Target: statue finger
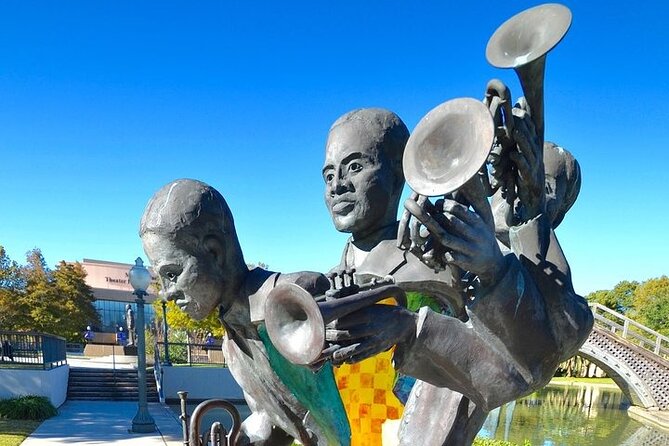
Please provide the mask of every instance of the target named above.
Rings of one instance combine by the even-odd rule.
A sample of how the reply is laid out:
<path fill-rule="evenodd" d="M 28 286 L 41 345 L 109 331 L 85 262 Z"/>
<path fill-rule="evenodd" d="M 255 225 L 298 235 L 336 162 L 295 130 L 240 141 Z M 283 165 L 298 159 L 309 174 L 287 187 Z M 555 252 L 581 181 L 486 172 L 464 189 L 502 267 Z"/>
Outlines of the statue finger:
<path fill-rule="evenodd" d="M 408 211 L 404 210 L 401 217 L 398 227 L 397 246 L 402 249 L 409 249 L 411 244 L 409 223 L 411 218 L 411 214 Z M 419 198 L 419 194 L 413 191 L 407 200 L 415 201 Z"/>
<path fill-rule="evenodd" d="M 373 342 L 369 341 L 363 346 L 359 348 L 353 353 L 350 356 L 345 362 L 352 364 L 360 362 L 366 359 L 376 355 L 391 348 L 393 344 L 388 345 L 387 341 L 381 339 L 377 339 Z"/>
<path fill-rule="evenodd" d="M 375 334 L 376 330 L 372 324 L 356 324 L 356 325 L 346 329 L 326 329 L 325 336 L 326 341 L 331 342 L 338 342 L 356 340 Z"/>
<path fill-rule="evenodd" d="M 444 216 L 449 214 L 453 215 L 466 224 L 472 226 L 476 226 L 480 224 L 482 220 L 479 215 L 474 212 L 470 211 L 468 207 L 462 204 L 457 201 L 451 200 L 445 200 L 444 205 Z"/>
<path fill-rule="evenodd" d="M 405 203 L 405 205 L 412 214 L 425 225 L 432 236 L 436 238 L 439 243 L 447 247 L 456 247 L 464 242 L 460 239 L 452 235 L 448 232 L 424 209 L 419 207 L 415 204 Z"/>
<path fill-rule="evenodd" d="M 520 152 L 514 152 L 516 151 L 510 153 L 510 157 L 516 165 L 518 172 L 518 178 L 522 180 L 527 184 L 527 180 L 533 180 L 533 170 L 531 165 L 527 158 L 523 156 Z"/>
<path fill-rule="evenodd" d="M 356 343 L 348 346 L 343 347 L 333 352 L 332 357 L 332 361 L 333 365 L 340 365 L 346 362 L 349 357 L 354 354 L 360 347 L 360 343 Z"/>

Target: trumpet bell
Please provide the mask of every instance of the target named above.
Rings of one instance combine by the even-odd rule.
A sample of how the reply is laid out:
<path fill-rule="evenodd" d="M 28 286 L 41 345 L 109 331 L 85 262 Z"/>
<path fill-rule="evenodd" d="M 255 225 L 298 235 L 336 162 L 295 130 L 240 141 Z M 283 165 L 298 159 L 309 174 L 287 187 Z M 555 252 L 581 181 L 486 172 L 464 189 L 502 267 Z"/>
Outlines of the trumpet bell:
<path fill-rule="evenodd" d="M 560 42 L 567 32 L 571 24 L 572 14 L 568 8 L 559 4 L 544 4 L 526 10 L 510 18 L 499 27 L 489 40 L 486 49 L 486 57 L 490 64 L 499 68 L 515 68 L 529 63 L 544 55 Z"/>
<path fill-rule="evenodd" d="M 325 343 L 324 320 L 317 304 L 309 293 L 298 285 L 292 284 L 280 284 L 269 293 L 268 300 L 272 304 L 265 307 L 265 321 L 267 332 L 275 347 L 286 359 L 295 364 L 309 364 L 317 360 L 321 354 Z"/>
<path fill-rule="evenodd" d="M 408 140 L 403 157 L 403 169 L 406 181 L 415 192 L 427 196 L 436 196 L 448 194 L 460 188 L 479 171 L 484 164 L 491 149 L 494 137 L 494 123 L 488 108 L 480 101 L 470 98 L 458 98 L 443 103 L 433 109 L 421 119 Z"/>

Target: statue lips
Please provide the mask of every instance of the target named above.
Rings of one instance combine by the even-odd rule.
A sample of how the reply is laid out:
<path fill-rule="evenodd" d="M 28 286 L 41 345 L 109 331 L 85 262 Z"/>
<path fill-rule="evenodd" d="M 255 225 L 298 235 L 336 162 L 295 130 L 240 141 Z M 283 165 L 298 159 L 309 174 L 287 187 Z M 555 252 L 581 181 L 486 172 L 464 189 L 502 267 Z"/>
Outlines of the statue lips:
<path fill-rule="evenodd" d="M 355 206 L 355 202 L 353 201 L 342 200 L 337 202 L 333 204 L 332 209 L 333 213 L 341 215 L 345 215 L 351 212 Z"/>
<path fill-rule="evenodd" d="M 181 298 L 177 298 L 175 301 L 175 303 L 182 311 L 186 311 L 186 309 L 188 306 L 190 302 L 190 299 L 183 297 Z"/>

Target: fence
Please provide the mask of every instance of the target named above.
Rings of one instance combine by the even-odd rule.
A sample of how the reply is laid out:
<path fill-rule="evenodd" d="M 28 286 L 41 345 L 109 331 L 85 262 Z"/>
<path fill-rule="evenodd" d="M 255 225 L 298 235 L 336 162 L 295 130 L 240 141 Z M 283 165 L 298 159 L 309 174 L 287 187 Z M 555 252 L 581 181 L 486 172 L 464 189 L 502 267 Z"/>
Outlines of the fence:
<path fill-rule="evenodd" d="M 211 345 L 195 343 L 188 343 L 168 342 L 169 359 L 172 364 L 182 364 L 191 366 L 196 365 L 209 364 L 214 365 L 225 366 L 226 365 L 220 343 Z M 162 363 L 166 363 L 165 346 L 164 342 L 156 342 L 155 347 L 157 353 L 156 357 L 161 358 Z"/>
<path fill-rule="evenodd" d="M 625 316 L 598 303 L 591 303 L 590 307 L 593 312 L 596 324 L 606 328 L 615 334 L 641 347 L 665 358 L 669 358 L 669 337 L 663 335 Z"/>
<path fill-rule="evenodd" d="M 66 342 L 64 338 L 48 334 L 29 332 L 0 331 L 0 342 L 1 346 L 0 367 L 23 368 L 34 368 L 51 369 L 66 364 Z"/>

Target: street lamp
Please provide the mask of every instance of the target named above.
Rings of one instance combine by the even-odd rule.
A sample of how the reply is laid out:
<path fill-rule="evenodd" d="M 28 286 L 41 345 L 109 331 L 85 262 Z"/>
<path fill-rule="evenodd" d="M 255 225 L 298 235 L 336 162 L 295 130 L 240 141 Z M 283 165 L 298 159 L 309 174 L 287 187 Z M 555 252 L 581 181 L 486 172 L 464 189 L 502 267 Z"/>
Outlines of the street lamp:
<path fill-rule="evenodd" d="M 165 350 L 164 355 L 164 365 L 172 366 L 169 354 L 168 333 L 168 328 L 166 316 L 166 305 L 167 303 L 165 299 L 162 300 L 163 323 L 163 327 L 164 347 Z"/>
<path fill-rule="evenodd" d="M 137 344 L 138 364 L 137 368 L 138 378 L 138 410 L 132 421 L 132 432 L 139 433 L 150 433 L 156 430 L 155 422 L 149 413 L 147 403 L 146 368 L 145 324 L 144 319 L 144 297 L 147 293 L 146 290 L 151 282 L 151 276 L 148 270 L 144 267 L 142 259 L 138 257 L 129 272 L 129 281 L 134 290 L 134 293 L 137 297 L 136 301 L 137 305 Z"/>

